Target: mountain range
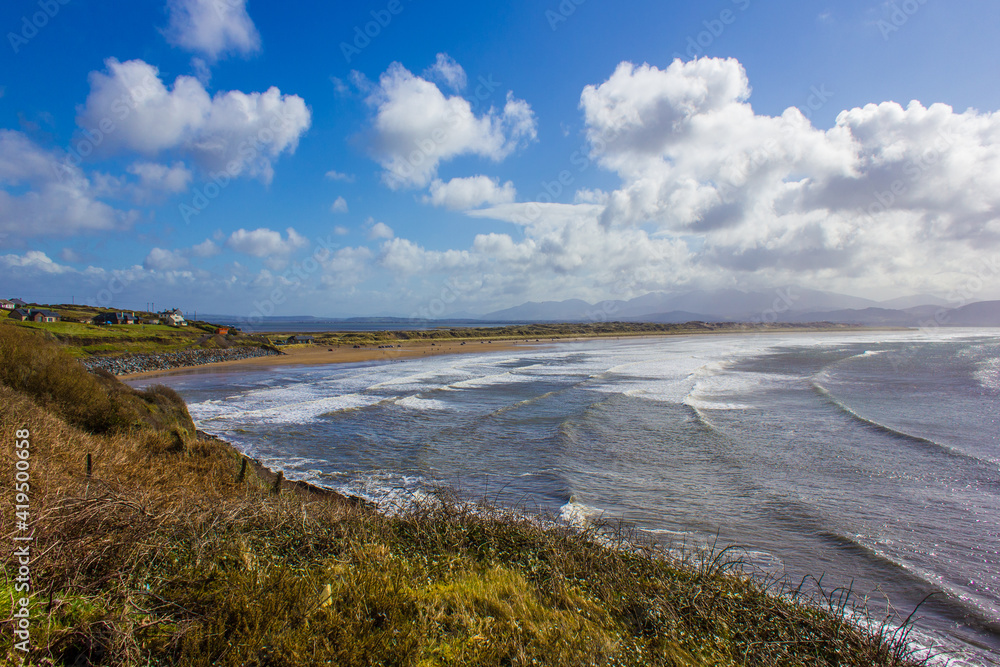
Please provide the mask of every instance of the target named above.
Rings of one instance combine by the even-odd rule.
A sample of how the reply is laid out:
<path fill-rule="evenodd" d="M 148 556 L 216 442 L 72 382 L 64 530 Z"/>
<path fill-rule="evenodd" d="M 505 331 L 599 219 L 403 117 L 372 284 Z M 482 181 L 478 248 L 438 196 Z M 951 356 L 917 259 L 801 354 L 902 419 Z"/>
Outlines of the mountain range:
<path fill-rule="evenodd" d="M 744 291 L 733 289 L 651 293 L 628 300 L 608 300 L 593 304 L 577 299 L 542 302 L 530 302 L 478 316 L 480 320 L 520 322 L 560 321 L 565 322 L 634 321 L 669 323 L 693 321 L 800 322 L 822 321 L 867 325 L 920 327 L 925 326 L 1000 326 L 1000 301 L 984 301 L 953 307 L 945 300 L 931 295 L 917 295 L 879 302 L 874 300 L 829 292 L 790 287 L 763 291 Z"/>

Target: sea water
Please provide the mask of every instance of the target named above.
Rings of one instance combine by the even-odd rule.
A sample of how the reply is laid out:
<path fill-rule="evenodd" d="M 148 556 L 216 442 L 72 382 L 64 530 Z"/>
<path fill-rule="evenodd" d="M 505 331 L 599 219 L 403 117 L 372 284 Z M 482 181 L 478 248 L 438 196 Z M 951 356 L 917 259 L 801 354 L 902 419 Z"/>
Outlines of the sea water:
<path fill-rule="evenodd" d="M 680 551 L 739 544 L 749 567 L 759 574 L 810 590 L 850 589 L 877 622 L 889 606 L 905 618 L 919 603 L 912 639 L 959 657 L 953 664 L 999 664 L 1000 640 L 1000 334 L 996 330 L 942 330 L 918 332 L 715 335 L 587 341 L 521 349 L 358 364 L 197 369 L 132 384 L 166 383 L 182 393 L 198 425 L 286 475 L 368 498 L 389 512 L 417 501 L 444 485 L 467 497 L 549 514 L 577 524 L 624 519 L 648 538 Z"/>

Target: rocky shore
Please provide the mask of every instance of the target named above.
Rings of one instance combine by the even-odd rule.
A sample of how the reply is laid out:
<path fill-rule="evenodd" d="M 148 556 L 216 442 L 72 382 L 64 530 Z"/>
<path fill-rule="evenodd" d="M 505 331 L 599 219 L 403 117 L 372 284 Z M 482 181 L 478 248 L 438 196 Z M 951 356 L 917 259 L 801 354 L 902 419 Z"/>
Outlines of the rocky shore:
<path fill-rule="evenodd" d="M 81 363 L 90 370 L 103 369 L 115 375 L 125 375 L 203 365 L 212 363 L 281 355 L 280 351 L 268 348 L 250 347 L 239 347 L 226 349 L 206 349 L 157 354 L 132 354 L 110 357 L 97 356 L 82 359 Z"/>

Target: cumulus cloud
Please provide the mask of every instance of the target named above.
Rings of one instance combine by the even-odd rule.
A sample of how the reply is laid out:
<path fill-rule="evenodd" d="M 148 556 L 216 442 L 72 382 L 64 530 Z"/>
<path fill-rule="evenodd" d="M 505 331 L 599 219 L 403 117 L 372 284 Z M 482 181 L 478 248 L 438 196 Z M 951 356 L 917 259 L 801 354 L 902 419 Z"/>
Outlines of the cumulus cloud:
<path fill-rule="evenodd" d="M 130 199 L 138 203 L 150 203 L 162 200 L 164 196 L 183 192 L 187 190 L 193 178 L 192 172 L 181 162 L 175 162 L 172 166 L 149 162 L 137 162 L 130 165 L 125 170 L 136 179 L 130 179 L 126 176 L 116 176 L 109 174 L 97 173 L 92 176 L 95 191 L 101 195 L 119 199 Z"/>
<path fill-rule="evenodd" d="M 185 191 L 191 183 L 192 174 L 182 162 L 176 162 L 169 166 L 150 162 L 137 162 L 130 165 L 126 171 L 138 177 L 140 189 L 145 192 L 155 192 L 178 193 Z"/>
<path fill-rule="evenodd" d="M 221 249 L 210 239 L 206 239 L 205 241 L 192 247 L 190 251 L 193 257 L 206 258 L 214 256 L 220 253 Z"/>
<path fill-rule="evenodd" d="M 44 150 L 21 132 L 0 129 L 0 232 L 22 237 L 60 235 L 127 229 L 136 221 L 138 213 L 120 211 L 99 200 L 100 192 L 82 170 L 66 161 L 58 152 Z"/>
<path fill-rule="evenodd" d="M 690 235 L 702 239 L 697 264 L 705 274 L 721 268 L 740 280 L 807 281 L 827 288 L 851 275 L 862 285 L 874 278 L 884 285 L 908 289 L 942 289 L 941 276 L 960 273 L 975 252 L 1000 245 L 1000 114 L 971 111 L 960 113 L 945 105 L 881 103 L 844 111 L 830 130 L 818 129 L 795 107 L 775 117 L 756 114 L 749 103 L 750 84 L 739 61 L 706 58 L 686 63 L 678 60 L 664 69 L 622 63 L 605 83 L 585 87 L 581 100 L 593 160 L 621 176 L 622 186 L 607 195 L 600 222 L 610 229 L 647 224 L 663 235 Z"/>
<path fill-rule="evenodd" d="M 232 233 L 226 242 L 226 246 L 237 252 L 257 257 L 284 257 L 308 244 L 307 239 L 296 232 L 293 228 L 288 227 L 285 239 L 280 232 L 264 228 L 260 228 L 250 231 L 241 228 Z"/>
<path fill-rule="evenodd" d="M 74 140 L 74 152 L 83 158 L 92 153 L 104 156 L 134 152 L 153 157 L 168 152 L 191 158 L 206 171 L 225 171 L 231 176 L 247 175 L 269 183 L 273 176 L 273 163 L 283 152 L 294 153 L 300 137 L 311 125 L 311 114 L 303 99 L 295 95 L 284 95 L 275 86 L 262 93 L 220 92 L 211 97 L 199 80 L 189 76 L 178 76 L 170 88 L 159 79 L 159 69 L 140 60 L 121 62 L 111 57 L 106 62 L 107 72 L 91 72 L 89 79 L 91 90 L 83 106 L 78 108 L 77 123 L 82 130 Z"/>
<path fill-rule="evenodd" d="M 492 205 L 509 203 L 513 202 L 516 196 L 516 191 L 512 182 L 508 181 L 501 186 L 498 179 L 491 179 L 486 176 L 481 175 L 467 178 L 455 178 L 446 183 L 438 179 L 432 181 L 429 195 L 423 198 L 423 202 L 454 210 L 468 210 L 487 204 Z"/>
<path fill-rule="evenodd" d="M 146 269 L 159 271 L 180 269 L 186 267 L 189 263 L 188 259 L 179 251 L 173 251 L 156 247 L 152 249 L 142 264 Z"/>
<path fill-rule="evenodd" d="M 463 90 L 467 84 L 467 76 L 460 64 L 448 55 L 444 53 L 438 53 L 435 64 L 430 67 L 425 74 L 427 78 L 442 83 L 457 92 Z"/>
<path fill-rule="evenodd" d="M 0 257 L 0 265 L 14 274 L 24 272 L 57 275 L 72 272 L 72 268 L 56 263 L 43 252 L 37 251 L 29 251 L 22 255 L 9 254 Z"/>
<path fill-rule="evenodd" d="M 369 218 L 365 223 L 365 226 L 368 230 L 368 238 L 372 240 L 381 239 L 392 239 L 394 236 L 394 232 L 389 226 L 382 222 L 376 222 L 373 218 Z"/>
<path fill-rule="evenodd" d="M 342 196 L 337 198 L 331 206 L 331 212 L 336 213 L 348 213 L 348 205 L 345 199 Z"/>
<path fill-rule="evenodd" d="M 324 271 L 319 283 L 325 288 L 333 288 L 340 289 L 349 288 L 359 284 L 365 280 L 373 253 L 368 247 L 355 247 L 341 248 L 330 254 L 329 258 L 322 263 Z"/>
<path fill-rule="evenodd" d="M 325 178 L 335 181 L 342 181 L 350 183 L 354 183 L 355 177 L 353 174 L 348 174 L 336 171 L 337 170 L 331 170 L 325 173 Z"/>
<path fill-rule="evenodd" d="M 591 150 L 584 158 L 618 174 L 621 183 L 612 191 L 577 189 L 573 204 L 497 201 L 466 215 L 517 224 L 519 235 L 494 232 L 477 236 L 465 249 L 431 250 L 408 238 L 394 238 L 382 244 L 378 264 L 401 278 L 423 280 L 435 273 L 475 284 L 470 300 L 507 305 L 529 299 L 570 298 L 628 298 L 656 290 L 729 287 L 758 288 L 789 284 L 859 293 L 881 290 L 947 292 L 987 269 L 993 276 L 1000 247 L 1000 113 L 957 112 L 945 105 L 883 103 L 843 111 L 832 128 L 819 130 L 795 107 L 773 117 L 755 113 L 750 105 L 750 85 L 742 66 L 735 60 L 705 59 L 663 68 L 622 64 L 605 83 L 586 87 L 580 99 Z M 477 182 L 458 178 L 454 184 L 434 181 L 427 199 L 441 202 Z"/>
<path fill-rule="evenodd" d="M 384 169 L 383 180 L 392 188 L 425 186 L 436 176 L 439 164 L 462 155 L 476 155 L 496 161 L 504 159 L 519 147 L 536 139 L 536 121 L 530 105 L 508 93 L 502 110 L 492 107 L 480 115 L 476 114 L 470 102 L 459 96 L 446 96 L 435 83 L 414 75 L 399 63 L 392 63 L 367 98 L 367 102 L 374 110 L 371 150 Z"/>
<path fill-rule="evenodd" d="M 246 9 L 246 0 L 168 0 L 169 24 L 164 33 L 169 43 L 186 50 L 203 54 L 213 60 L 226 53 L 237 53 L 246 57 L 260 50 L 260 36 Z"/>

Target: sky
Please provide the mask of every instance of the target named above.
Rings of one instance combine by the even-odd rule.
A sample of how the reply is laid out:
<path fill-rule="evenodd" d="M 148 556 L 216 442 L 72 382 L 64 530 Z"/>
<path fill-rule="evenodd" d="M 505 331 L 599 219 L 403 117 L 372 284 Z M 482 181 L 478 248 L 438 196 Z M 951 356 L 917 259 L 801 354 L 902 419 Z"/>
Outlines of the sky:
<path fill-rule="evenodd" d="M 528 301 L 628 299 L 651 292 L 731 288 L 761 290 L 790 285 L 880 299 L 930 293 L 955 305 L 1000 297 L 1000 5 L 993 0 L 709 0 L 701 2 L 583 0 L 304 2 L 248 0 L 6 0 L 0 17 L 0 296 L 44 303 L 81 303 L 122 309 L 173 308 L 254 319 L 274 315 L 441 317 L 484 313 Z"/>

